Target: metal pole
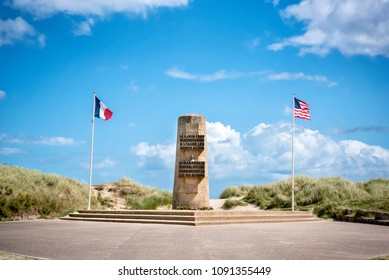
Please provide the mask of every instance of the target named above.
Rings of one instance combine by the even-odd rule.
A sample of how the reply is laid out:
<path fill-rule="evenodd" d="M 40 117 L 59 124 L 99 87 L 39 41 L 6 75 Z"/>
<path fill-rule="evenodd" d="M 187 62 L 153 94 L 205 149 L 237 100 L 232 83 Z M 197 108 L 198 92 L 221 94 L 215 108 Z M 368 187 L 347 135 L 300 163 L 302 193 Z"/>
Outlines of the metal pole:
<path fill-rule="evenodd" d="M 296 95 L 292 94 L 292 108 L 293 112 L 292 117 L 292 211 L 294 211 L 294 131 L 295 113 L 295 96 Z"/>
<path fill-rule="evenodd" d="M 95 96 L 95 92 L 93 92 L 93 96 L 92 123 L 91 141 L 90 150 L 90 162 L 89 179 L 89 183 L 88 202 L 88 210 L 90 210 L 91 202 L 91 196 L 92 178 L 92 173 L 93 157 L 93 153 L 94 135 L 94 129 L 95 115 L 94 117 L 95 111 L 95 100 L 96 100 Z"/>

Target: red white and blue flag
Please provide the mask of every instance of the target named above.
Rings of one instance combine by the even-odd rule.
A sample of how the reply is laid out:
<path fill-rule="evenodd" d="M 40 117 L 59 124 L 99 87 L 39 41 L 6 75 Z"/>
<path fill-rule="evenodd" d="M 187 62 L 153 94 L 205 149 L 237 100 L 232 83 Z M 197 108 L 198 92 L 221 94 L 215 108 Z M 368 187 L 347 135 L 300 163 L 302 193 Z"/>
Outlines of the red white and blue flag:
<path fill-rule="evenodd" d="M 110 119 L 112 117 L 113 113 L 113 112 L 106 107 L 96 96 L 95 98 L 95 117 L 100 118 L 106 120 Z"/>
<path fill-rule="evenodd" d="M 299 118 L 307 120 L 311 120 L 309 107 L 307 103 L 296 98 L 294 98 L 294 116 L 295 118 Z"/>

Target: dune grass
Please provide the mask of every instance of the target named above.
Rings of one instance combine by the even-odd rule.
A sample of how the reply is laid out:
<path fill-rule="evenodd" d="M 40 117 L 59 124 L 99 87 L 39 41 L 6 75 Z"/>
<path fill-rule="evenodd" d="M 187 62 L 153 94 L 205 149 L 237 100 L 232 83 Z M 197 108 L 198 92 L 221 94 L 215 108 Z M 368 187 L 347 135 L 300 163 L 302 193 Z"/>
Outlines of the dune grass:
<path fill-rule="evenodd" d="M 172 204 L 172 193 L 167 191 L 163 191 L 155 188 L 146 187 L 139 184 L 126 177 L 124 177 L 116 182 L 108 183 L 96 186 L 95 189 L 99 189 L 99 187 L 103 187 L 106 185 L 110 185 L 110 190 L 116 194 L 120 197 L 125 199 L 127 208 L 130 209 L 138 210 L 142 209 L 147 210 L 154 210 L 159 208 L 170 209 Z"/>
<path fill-rule="evenodd" d="M 42 217 L 56 217 L 61 216 L 73 211 L 77 208 L 83 208 L 87 203 L 87 188 L 77 181 L 69 178 L 53 174 L 45 174 L 38 171 L 26 169 L 14 166 L 0 165 L 0 220 L 15 217 L 35 216 Z"/>
<path fill-rule="evenodd" d="M 47 174 L 14 166 L 0 165 L 0 220 L 5 220 L 17 217 L 35 216 L 40 217 L 56 217 L 63 216 L 78 209 L 85 209 L 88 197 L 88 188 L 76 180 L 53 174 Z M 354 183 L 339 177 L 329 177 L 316 179 L 298 175 L 295 179 L 295 210 L 313 210 L 319 217 L 334 217 L 342 209 L 358 209 L 385 212 L 389 212 L 389 179 L 374 179 L 369 181 Z M 254 204 L 262 209 L 272 209 L 291 210 L 291 179 L 276 183 L 257 186 L 228 187 L 221 193 L 220 198 L 227 198 L 226 208 L 233 207 L 247 203 Z M 172 193 L 153 188 L 143 186 L 125 177 L 115 182 L 94 186 L 97 191 L 107 185 L 111 186 L 110 191 L 125 199 L 126 207 L 130 209 L 171 209 Z M 92 209 L 110 208 L 109 201 L 100 196 L 92 199 Z"/>
<path fill-rule="evenodd" d="M 239 187 L 231 186 L 228 187 L 223 190 L 219 197 L 221 199 L 226 199 L 236 197 L 241 197 L 247 195 L 250 190 L 251 190 L 251 186 L 243 185 Z"/>
<path fill-rule="evenodd" d="M 54 174 L 47 174 L 34 170 L 25 169 L 20 167 L 4 165 L 0 165 L 0 220 L 7 220 L 17 218 L 37 217 L 40 218 L 52 218 L 64 216 L 79 209 L 85 209 L 88 202 L 88 187 L 75 180 Z M 130 209 L 157 209 L 159 208 L 170 209 L 172 201 L 172 194 L 173 193 L 143 186 L 125 177 L 115 182 L 93 186 L 96 190 L 103 189 L 105 185 L 109 185 L 112 192 L 125 199 L 127 208 Z M 91 209 L 108 209 L 112 206 L 110 200 L 98 193 L 96 197 L 92 196 L 91 205 Z"/>
<path fill-rule="evenodd" d="M 315 214 L 321 217 L 334 217 L 340 209 L 361 209 L 365 210 L 389 212 L 389 179 L 375 179 L 365 182 L 354 183 L 339 177 L 329 177 L 316 179 L 298 175 L 295 179 L 295 206 L 296 210 L 313 210 Z M 248 203 L 254 204 L 263 209 L 272 209 L 291 210 L 291 179 L 271 184 L 249 187 L 245 186 L 247 193 L 242 199 Z M 230 194 L 239 193 L 239 187 L 234 190 L 231 186 L 226 193 Z"/>
<path fill-rule="evenodd" d="M 227 210 L 231 209 L 237 206 L 245 206 L 249 204 L 240 199 L 235 199 L 229 198 L 225 200 L 223 204 L 223 208 Z"/>

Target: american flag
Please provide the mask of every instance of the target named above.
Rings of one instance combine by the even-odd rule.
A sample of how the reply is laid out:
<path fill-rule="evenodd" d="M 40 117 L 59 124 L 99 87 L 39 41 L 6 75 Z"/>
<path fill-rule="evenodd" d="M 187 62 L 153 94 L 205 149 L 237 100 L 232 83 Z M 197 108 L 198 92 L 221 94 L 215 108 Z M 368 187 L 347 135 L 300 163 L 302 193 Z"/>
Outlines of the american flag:
<path fill-rule="evenodd" d="M 311 120 L 310 114 L 309 111 L 309 107 L 307 103 L 296 98 L 294 98 L 294 114 L 295 118 L 299 118 L 307 120 Z"/>

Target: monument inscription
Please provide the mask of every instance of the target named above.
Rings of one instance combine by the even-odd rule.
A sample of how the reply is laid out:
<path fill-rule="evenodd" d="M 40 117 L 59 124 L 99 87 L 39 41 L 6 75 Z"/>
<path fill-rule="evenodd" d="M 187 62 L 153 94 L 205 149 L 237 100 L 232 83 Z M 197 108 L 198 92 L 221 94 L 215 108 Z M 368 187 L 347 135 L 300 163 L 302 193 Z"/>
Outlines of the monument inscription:
<path fill-rule="evenodd" d="M 204 141 L 205 137 L 204 135 L 180 135 L 179 138 L 179 145 L 180 149 L 196 149 L 203 150 L 205 146 L 205 145 Z"/>
<path fill-rule="evenodd" d="M 204 177 L 205 175 L 205 161 L 181 161 L 183 162 L 179 162 L 179 177 Z"/>
<path fill-rule="evenodd" d="M 176 151 L 176 157 L 174 183 L 173 198 L 173 210 L 179 206 L 196 207 L 196 208 L 209 207 L 208 167 L 207 154 L 206 148 L 207 144 L 206 137 L 206 122 L 203 116 L 191 114 L 179 117 L 178 121 Z"/>

